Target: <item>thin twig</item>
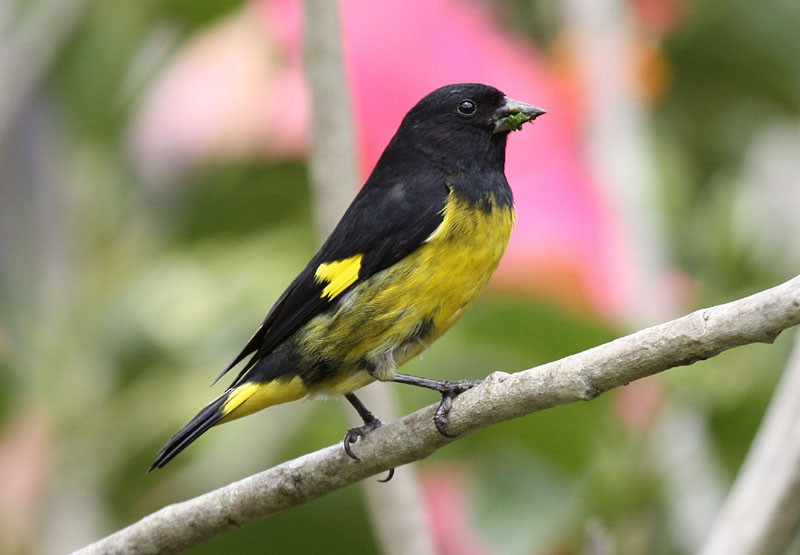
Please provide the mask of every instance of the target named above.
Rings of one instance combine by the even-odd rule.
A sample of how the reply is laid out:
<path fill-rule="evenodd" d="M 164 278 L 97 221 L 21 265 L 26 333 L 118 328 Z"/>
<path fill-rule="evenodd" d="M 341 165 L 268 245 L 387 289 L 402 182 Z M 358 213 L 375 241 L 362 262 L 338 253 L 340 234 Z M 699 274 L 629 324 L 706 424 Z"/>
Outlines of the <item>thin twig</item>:
<path fill-rule="evenodd" d="M 462 439 L 470 433 L 493 424 L 570 402 L 590 400 L 611 389 L 674 367 L 686 365 L 709 358 L 734 347 L 756 342 L 772 342 L 784 330 L 800 323 L 800 280 L 798 276 L 776 287 L 730 303 L 700 310 L 675 320 L 649 328 L 572 356 L 515 374 L 494 373 L 480 386 L 458 396 L 450 416 L 450 430 Z M 374 431 L 356 446 L 360 461 L 351 460 L 338 444 L 287 462 L 255 475 L 187 501 L 166 507 L 76 553 L 100 553 L 162 554 L 177 552 L 239 527 L 262 519 L 391 468 L 424 458 L 451 441 L 438 433 L 432 421 L 432 405 Z"/>

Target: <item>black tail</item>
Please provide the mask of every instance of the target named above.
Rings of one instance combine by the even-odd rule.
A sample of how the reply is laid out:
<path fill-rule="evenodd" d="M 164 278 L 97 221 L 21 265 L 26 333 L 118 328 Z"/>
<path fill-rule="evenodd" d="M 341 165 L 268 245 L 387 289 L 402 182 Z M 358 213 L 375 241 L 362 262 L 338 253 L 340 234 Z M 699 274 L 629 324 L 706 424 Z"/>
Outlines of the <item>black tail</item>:
<path fill-rule="evenodd" d="M 156 460 L 152 463 L 147 472 L 163 467 L 195 440 L 209 429 L 222 420 L 223 416 L 222 409 L 231 391 L 227 391 L 204 408 L 165 444 L 158 453 Z"/>

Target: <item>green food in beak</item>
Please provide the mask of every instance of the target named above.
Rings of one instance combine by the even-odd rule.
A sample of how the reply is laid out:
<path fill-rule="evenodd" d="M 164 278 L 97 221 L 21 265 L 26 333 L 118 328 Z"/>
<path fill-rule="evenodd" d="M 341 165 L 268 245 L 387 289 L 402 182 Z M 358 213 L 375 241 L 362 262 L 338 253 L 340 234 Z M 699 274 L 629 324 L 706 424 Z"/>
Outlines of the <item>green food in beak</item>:
<path fill-rule="evenodd" d="M 505 96 L 505 104 L 494 113 L 495 125 L 494 133 L 507 132 L 519 130 L 523 124 L 532 121 L 547 112 L 536 106 L 517 101 Z"/>

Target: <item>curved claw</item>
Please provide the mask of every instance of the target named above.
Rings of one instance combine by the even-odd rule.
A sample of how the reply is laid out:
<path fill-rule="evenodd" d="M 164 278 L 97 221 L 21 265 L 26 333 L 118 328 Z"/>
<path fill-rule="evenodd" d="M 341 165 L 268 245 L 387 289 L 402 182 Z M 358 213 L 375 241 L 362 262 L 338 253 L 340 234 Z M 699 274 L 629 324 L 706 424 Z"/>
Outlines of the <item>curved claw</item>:
<path fill-rule="evenodd" d="M 352 428 L 347 431 L 343 440 L 343 447 L 348 456 L 355 460 L 360 460 L 352 451 L 351 446 L 357 442 L 357 441 L 371 431 L 383 425 L 379 419 L 375 418 L 361 426 Z M 385 481 L 391 480 L 391 474 L 390 477 Z"/>
<path fill-rule="evenodd" d="M 348 456 L 355 460 L 360 460 L 360 458 L 354 454 L 351 448 L 351 445 L 355 444 L 359 439 L 365 436 L 368 432 L 381 426 L 382 424 L 380 420 L 376 419 L 367 424 L 348 430 L 343 441 L 343 447 Z M 395 469 L 391 467 L 386 478 L 377 480 L 382 483 L 389 482 L 393 477 L 395 473 Z"/>
<path fill-rule="evenodd" d="M 454 394 L 443 393 L 442 400 L 435 410 L 433 418 L 435 426 L 441 435 L 450 438 L 454 438 L 458 435 L 449 433 L 446 428 L 449 417 L 449 413 L 452 407 L 455 396 Z"/>
<path fill-rule="evenodd" d="M 348 456 L 355 460 L 361 460 L 353 452 L 350 446 L 358 441 L 361 435 L 356 429 L 351 429 L 347 431 L 347 432 L 343 440 L 343 447 Z"/>

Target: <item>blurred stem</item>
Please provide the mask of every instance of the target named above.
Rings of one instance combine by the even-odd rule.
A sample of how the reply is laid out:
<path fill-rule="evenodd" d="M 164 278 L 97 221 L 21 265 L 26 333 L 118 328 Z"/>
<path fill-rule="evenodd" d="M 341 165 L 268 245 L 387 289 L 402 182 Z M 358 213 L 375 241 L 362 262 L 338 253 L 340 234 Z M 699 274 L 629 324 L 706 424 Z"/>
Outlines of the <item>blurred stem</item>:
<path fill-rule="evenodd" d="M 800 447 L 800 345 L 800 333 L 795 333 L 794 348 L 759 430 L 728 497 L 723 506 L 702 550 L 700 555 L 777 555 L 790 552 L 790 546 L 800 530 Z"/>
<path fill-rule="evenodd" d="M 660 416 L 652 436 L 651 447 L 656 466 L 663 476 L 664 496 L 670 516 L 668 525 L 673 536 L 686 553 L 696 553 L 702 544 L 720 506 L 724 493 L 718 460 L 712 447 L 713 443 L 706 412 L 695 406 L 670 400 Z"/>
<path fill-rule="evenodd" d="M 355 193 L 358 182 L 358 175 L 352 113 L 340 41 L 340 30 L 338 2 L 330 0 L 304 0 L 305 26 L 304 61 L 310 90 L 311 110 L 311 138 L 309 164 L 310 181 L 314 196 L 318 233 L 323 237 L 327 236 L 333 229 Z"/>
<path fill-rule="evenodd" d="M 384 555 L 404 555 L 409 553 L 425 555 L 436 553 L 426 519 L 425 506 L 421 496 L 416 465 L 410 464 L 395 473 L 390 483 L 382 483 L 376 480 L 364 481 L 364 487 L 371 520 Z M 380 407 L 381 417 L 394 419 L 398 413 L 395 396 L 390 387 L 384 384 L 377 385 L 360 390 L 357 395 L 368 406 Z M 353 413 L 350 421 L 355 425 L 363 424 Z"/>
<path fill-rule="evenodd" d="M 0 137 L 5 136 L 19 111 L 53 63 L 58 54 L 63 43 L 69 36 L 84 12 L 89 0 L 41 0 L 37 2 L 25 3 L 28 13 L 19 17 L 20 21 L 0 29 L 0 81 L 4 90 L 0 96 Z"/>
<path fill-rule="evenodd" d="M 81 17 L 88 2 L 84 0 L 42 0 L 38 2 L 8 4 L 0 12 L 0 126 L 0 277 L 6 281 L 0 284 L 0 307 L 9 318 L 13 342 L 26 345 L 18 354 L 34 353 L 35 364 L 41 364 L 40 343 L 55 330 L 65 304 L 70 298 L 64 288 L 71 270 L 69 235 L 64 229 L 70 218 L 69 207 L 64 196 L 70 187 L 54 187 L 68 178 L 57 168 L 60 163 L 48 99 L 36 88 L 56 58 L 63 44 Z"/>
<path fill-rule="evenodd" d="M 317 226 L 321 236 L 327 236 L 335 226 L 356 191 L 358 175 L 352 113 L 342 52 L 338 2 L 327 0 L 304 0 L 305 22 L 305 63 L 311 92 L 312 134 L 309 163 L 309 171 L 314 197 Z M 366 503 L 382 553 L 389 555 L 411 553 L 422 555 L 434 553 L 425 521 L 424 509 L 414 471 L 409 467 L 401 473 L 397 473 L 390 484 L 365 483 Z M 393 394 L 388 387 L 364 388 L 357 394 L 367 406 L 379 407 L 381 417 L 394 420 L 397 414 Z M 349 418 L 358 418 L 348 405 Z"/>
<path fill-rule="evenodd" d="M 631 73 L 636 66 L 633 56 L 637 51 L 634 22 L 629 10 L 629 3 L 621 0 L 569 0 L 562 5 L 566 28 L 570 30 L 587 109 L 585 136 L 587 156 L 593 172 L 609 196 L 631 255 L 630 266 L 634 269 L 627 286 L 626 305 L 619 307 L 622 315 L 632 325 L 648 324 L 676 314 L 676 309 L 667 296 L 666 282 L 668 263 L 657 200 L 652 144 L 646 111 L 641 100 L 636 94 L 636 76 Z"/>

